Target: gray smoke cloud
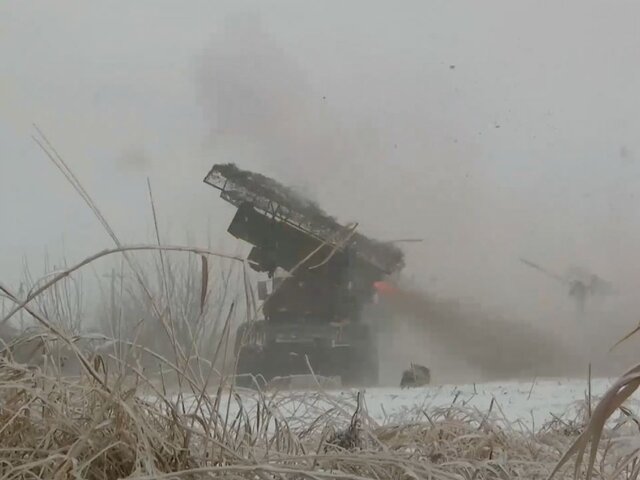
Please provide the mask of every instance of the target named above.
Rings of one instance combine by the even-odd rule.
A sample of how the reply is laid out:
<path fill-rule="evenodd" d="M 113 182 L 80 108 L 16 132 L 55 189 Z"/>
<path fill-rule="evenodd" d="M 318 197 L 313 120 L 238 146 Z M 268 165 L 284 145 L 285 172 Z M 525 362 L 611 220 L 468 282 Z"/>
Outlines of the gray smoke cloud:
<path fill-rule="evenodd" d="M 227 144 L 229 154 L 240 163 L 255 164 L 281 180 L 290 183 L 308 196 L 318 198 L 319 190 L 328 187 L 337 180 L 351 179 L 354 183 L 366 168 L 363 162 L 377 163 L 384 152 L 375 146 L 376 130 L 366 128 L 357 117 L 342 118 L 331 105 L 333 101 L 326 91 L 312 84 L 304 67 L 282 48 L 266 28 L 260 16 L 251 14 L 237 14 L 229 17 L 205 53 L 199 79 L 199 98 L 209 123 L 209 145 Z"/>

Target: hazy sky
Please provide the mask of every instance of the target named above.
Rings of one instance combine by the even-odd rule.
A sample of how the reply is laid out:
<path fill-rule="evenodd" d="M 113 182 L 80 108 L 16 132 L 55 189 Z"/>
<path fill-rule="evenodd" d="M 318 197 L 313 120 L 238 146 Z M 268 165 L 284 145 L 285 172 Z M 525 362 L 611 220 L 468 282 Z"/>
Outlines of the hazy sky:
<path fill-rule="evenodd" d="M 31 140 L 32 122 L 38 123 L 73 168 L 126 243 L 152 240 L 146 176 L 153 184 L 163 232 L 174 244 L 222 238 L 232 212 L 202 180 L 212 163 L 231 161 L 298 186 L 345 222 L 358 219 L 364 232 L 383 238 L 419 236 L 426 242 L 407 246 L 411 272 L 429 288 L 505 306 L 552 301 L 553 287 L 542 277 L 517 262 L 522 254 L 560 271 L 577 262 L 612 280 L 631 286 L 640 276 L 635 264 L 640 228 L 636 191 L 640 184 L 640 126 L 638 2 L 571 1 L 563 2 L 520 1 L 310 2 L 179 1 L 41 2 L 35 1 L 3 2 L 0 6 L 0 212 L 4 223 L 0 243 L 0 279 L 14 282 L 24 253 L 37 262 L 45 248 L 56 254 L 76 260 L 111 243 L 80 199 Z"/>

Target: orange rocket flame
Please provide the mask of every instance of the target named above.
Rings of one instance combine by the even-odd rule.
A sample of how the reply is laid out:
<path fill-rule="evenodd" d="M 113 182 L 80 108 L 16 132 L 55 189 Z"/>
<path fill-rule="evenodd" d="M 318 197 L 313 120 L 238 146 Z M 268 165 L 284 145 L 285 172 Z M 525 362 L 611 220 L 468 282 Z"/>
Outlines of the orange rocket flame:
<path fill-rule="evenodd" d="M 388 282 L 380 281 L 376 281 L 378 282 L 374 282 L 373 286 L 376 292 L 380 295 L 390 295 L 394 294 L 398 292 L 398 290 L 395 286 Z"/>

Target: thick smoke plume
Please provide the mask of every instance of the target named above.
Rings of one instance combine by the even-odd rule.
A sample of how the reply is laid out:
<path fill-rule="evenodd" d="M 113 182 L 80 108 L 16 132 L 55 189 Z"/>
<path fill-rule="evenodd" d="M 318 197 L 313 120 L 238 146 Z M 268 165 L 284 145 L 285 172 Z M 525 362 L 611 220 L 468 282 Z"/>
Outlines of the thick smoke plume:
<path fill-rule="evenodd" d="M 429 349 L 428 344 L 438 344 L 449 356 L 463 362 L 469 370 L 483 380 L 514 379 L 575 374 L 585 364 L 577 345 L 567 344 L 561 338 L 527 324 L 510 321 L 478 308 L 472 310 L 458 302 L 440 299 L 415 291 L 403 290 L 384 300 L 384 305 L 391 313 L 395 322 L 403 323 L 412 336 L 422 337 L 424 350 Z M 433 372 L 442 379 L 451 374 L 452 368 L 444 368 L 444 372 Z"/>
<path fill-rule="evenodd" d="M 542 319 L 537 323 L 529 323 L 518 317 L 505 317 L 499 312 L 454 299 L 440 297 L 408 288 L 404 288 L 382 298 L 376 314 L 380 320 L 380 338 L 383 361 L 383 379 L 386 384 L 395 384 L 398 380 L 397 372 L 408 366 L 410 362 L 422 363 L 430 367 L 436 381 L 440 383 L 465 381 L 470 382 L 516 379 L 527 380 L 543 377 L 585 377 L 590 363 L 594 375 L 613 375 L 634 359 L 636 350 L 633 340 L 613 350 L 611 348 L 625 330 L 617 320 L 606 322 L 606 316 L 585 313 L 574 319 L 575 323 L 567 323 L 556 318 Z"/>

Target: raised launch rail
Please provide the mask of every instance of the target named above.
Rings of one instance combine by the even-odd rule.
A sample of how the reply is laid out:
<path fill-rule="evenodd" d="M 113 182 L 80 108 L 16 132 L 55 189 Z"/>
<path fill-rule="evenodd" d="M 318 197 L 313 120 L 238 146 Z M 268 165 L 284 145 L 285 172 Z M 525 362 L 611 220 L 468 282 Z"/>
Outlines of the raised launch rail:
<path fill-rule="evenodd" d="M 221 198 L 237 207 L 247 202 L 251 202 L 256 209 L 266 215 L 287 223 L 320 240 L 333 245 L 333 241 L 344 235 L 346 229 L 314 203 L 298 194 L 291 189 L 270 178 L 258 173 L 242 170 L 233 164 L 216 164 L 205 177 L 204 182 L 221 191 Z M 354 233 L 349 244 L 362 259 L 385 273 L 390 274 L 402 268 L 404 260 L 402 251 L 393 244 L 375 241 L 359 233 Z"/>

